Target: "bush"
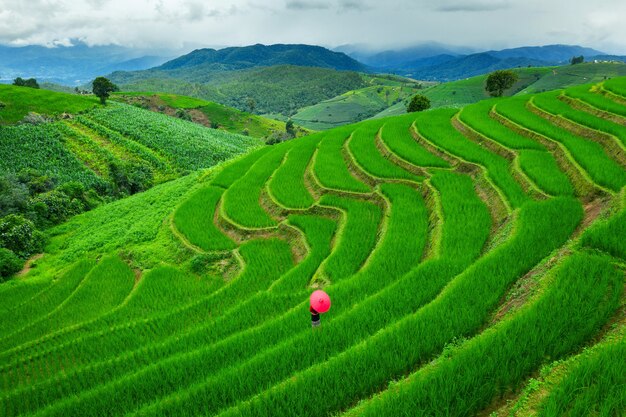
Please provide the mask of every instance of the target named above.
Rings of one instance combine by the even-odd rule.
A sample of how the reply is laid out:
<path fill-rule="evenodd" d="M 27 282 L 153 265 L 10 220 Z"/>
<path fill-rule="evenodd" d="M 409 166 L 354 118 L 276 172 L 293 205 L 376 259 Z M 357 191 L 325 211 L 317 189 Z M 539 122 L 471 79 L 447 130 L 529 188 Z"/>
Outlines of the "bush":
<path fill-rule="evenodd" d="M 24 261 L 15 255 L 10 249 L 0 248 L 0 282 L 4 281 L 7 278 L 11 277 L 22 269 L 24 265 Z"/>
<path fill-rule="evenodd" d="M 84 211 L 84 205 L 80 200 L 71 198 L 63 192 L 56 190 L 40 194 L 30 199 L 28 205 L 29 211 L 36 215 L 36 223 L 41 226 L 56 225 L 66 220 L 70 217 Z"/>
<path fill-rule="evenodd" d="M 430 108 L 431 106 L 430 100 L 426 96 L 418 94 L 413 97 L 411 101 L 407 107 L 407 112 L 417 112 L 425 110 Z"/>
<path fill-rule="evenodd" d="M 177 117 L 183 120 L 190 121 L 192 121 L 192 117 L 191 116 L 186 110 L 182 109 L 178 108 L 180 109 L 177 109 L 175 114 L 176 116 Z"/>
<path fill-rule="evenodd" d="M 20 215 L 12 214 L 0 219 L 0 246 L 9 249 L 19 257 L 25 259 L 34 254 L 42 251 L 45 240 L 44 234 L 37 230 L 33 222 Z"/>

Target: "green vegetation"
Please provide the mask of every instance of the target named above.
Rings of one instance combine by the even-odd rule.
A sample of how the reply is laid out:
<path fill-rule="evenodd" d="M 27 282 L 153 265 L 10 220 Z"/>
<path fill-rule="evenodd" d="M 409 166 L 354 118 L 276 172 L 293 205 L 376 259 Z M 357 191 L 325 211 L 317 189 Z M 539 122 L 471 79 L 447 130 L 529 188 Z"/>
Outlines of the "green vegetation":
<path fill-rule="evenodd" d="M 397 103 L 402 103 L 421 89 L 420 85 L 413 82 L 388 81 L 376 78 L 369 81 L 378 85 L 371 85 L 360 89 L 352 90 L 332 98 L 299 110 L 292 118 L 297 123 L 310 129 L 323 130 L 363 120 L 371 117 Z M 378 84 L 386 81 L 386 84 Z"/>
<path fill-rule="evenodd" d="M 184 110 L 194 122 L 208 127 L 220 129 L 233 133 L 242 134 L 245 130 L 252 137 L 268 139 L 286 132 L 286 126 L 285 122 L 270 119 L 245 112 L 221 104 L 192 97 L 164 93 L 142 92 L 125 92 L 113 94 L 112 99 L 153 111 L 163 113 L 175 117 L 177 112 Z M 306 134 L 305 130 L 298 128 L 295 133 L 299 136 Z"/>
<path fill-rule="evenodd" d="M 497 111 L 512 121 L 562 144 L 566 148 L 573 158 L 588 174 L 596 184 L 618 192 L 626 183 L 626 171 L 610 157 L 599 143 L 575 135 L 532 113 L 526 106 L 530 99 L 525 97 L 512 99 L 500 102 L 497 106 Z"/>
<path fill-rule="evenodd" d="M 435 145 L 456 156 L 466 161 L 478 164 L 485 168 L 488 176 L 504 195 L 511 206 L 518 207 L 528 200 L 527 196 L 511 174 L 509 161 L 500 156 L 489 151 L 485 148 L 467 139 L 452 127 L 450 120 L 457 112 L 452 109 L 443 109 L 419 114 L 415 120 L 417 130 L 428 140 Z"/>
<path fill-rule="evenodd" d="M 516 73 L 510 70 L 497 70 L 487 76 L 485 83 L 485 90 L 493 97 L 502 97 L 505 91 L 511 88 L 519 79 Z"/>
<path fill-rule="evenodd" d="M 44 90 L 27 89 L 18 87 L 0 84 L 0 101 L 5 105 L 0 108 L 0 125 L 14 124 L 20 121 L 31 112 L 46 115 L 55 116 L 65 113 L 77 113 L 86 111 L 95 108 L 98 104 L 98 100 L 93 97 L 86 97 L 60 93 Z"/>
<path fill-rule="evenodd" d="M 598 85 L 546 94 L 484 101 L 460 110 L 442 109 L 343 126 L 271 146 L 258 146 L 261 142 L 118 103 L 63 121 L 28 128 L 57 134 L 47 139 L 64 158 L 50 161 L 33 146 L 31 153 L 42 160 L 29 166 L 28 156 L 4 154 L 18 163 L 0 178 L 0 274 L 23 273 L 0 284 L 0 406 L 5 416 L 140 416 L 216 415 L 222 416 L 439 415 L 526 415 L 526 406 L 538 415 L 585 414 L 618 415 L 623 408 L 624 283 L 626 193 L 618 113 L 602 100 L 620 103 Z M 321 317 L 322 327 L 311 329 L 308 298 L 313 289 L 323 288 L 332 298 L 332 308 Z M 49 171 L 74 163 L 92 177 L 62 169 L 64 181 L 26 168 L 42 166 Z M 198 101 L 169 95 L 164 99 L 191 115 Z M 604 192 L 580 192 L 581 177 L 590 184 Z M 21 127 L 8 127 L 18 150 Z M 543 380 L 547 367 L 555 371 L 549 382 Z M 390 78 L 384 87 L 407 81 Z M 90 194 L 86 178 L 95 178 L 93 188 Z M 74 216 L 74 206 L 89 210 Z"/>

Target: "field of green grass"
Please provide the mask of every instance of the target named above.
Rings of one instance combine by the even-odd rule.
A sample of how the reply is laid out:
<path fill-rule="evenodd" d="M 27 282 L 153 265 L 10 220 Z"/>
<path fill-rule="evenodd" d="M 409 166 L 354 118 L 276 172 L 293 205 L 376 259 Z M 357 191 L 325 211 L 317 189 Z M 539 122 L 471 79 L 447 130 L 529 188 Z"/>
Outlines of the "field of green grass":
<path fill-rule="evenodd" d="M 350 124 L 271 146 L 254 147 L 242 156 L 227 146 L 228 134 L 210 151 L 201 147 L 214 131 L 121 104 L 98 109 L 64 124 L 70 130 L 89 133 L 120 147 L 133 141 L 137 157 L 169 169 L 185 168 L 189 174 L 83 214 L 50 230 L 47 246 L 28 271 L 0 285 L 0 408 L 5 416 L 408 416 L 596 416 L 621 417 L 626 409 L 624 343 L 626 332 L 626 169 L 621 138 L 624 83 L 619 80 L 558 91 L 482 101 L 459 110 L 447 108 Z M 321 327 L 312 329 L 308 296 L 321 287 L 331 296 L 332 308 L 321 316 Z M 180 107 L 198 104 L 193 100 L 165 97 Z"/>
<path fill-rule="evenodd" d="M 84 112 L 99 106 L 99 99 L 93 96 L 87 97 L 55 92 L 47 90 L 34 89 L 25 87 L 18 87 L 0 84 L 0 126 L 14 124 L 20 121 L 28 114 L 32 112 L 44 115 L 57 116 L 63 113 L 75 113 Z"/>

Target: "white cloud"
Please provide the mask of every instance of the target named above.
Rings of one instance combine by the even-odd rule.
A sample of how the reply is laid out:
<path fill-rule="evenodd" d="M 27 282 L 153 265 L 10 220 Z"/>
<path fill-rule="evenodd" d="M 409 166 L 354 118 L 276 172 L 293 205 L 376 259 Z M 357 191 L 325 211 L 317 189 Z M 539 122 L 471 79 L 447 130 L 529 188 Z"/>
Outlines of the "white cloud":
<path fill-rule="evenodd" d="M 70 39 L 80 39 L 91 45 L 116 43 L 127 46 L 160 48 L 181 46 L 186 43 L 201 45 L 237 45 L 259 43 L 311 43 L 331 46 L 352 43 L 365 43 L 381 46 L 400 46 L 432 40 L 450 44 L 462 44 L 482 48 L 506 47 L 552 43 L 576 43 L 601 49 L 606 48 L 626 53 L 626 26 L 622 22 L 626 7 L 621 0 L 599 0 L 592 2 L 576 0 L 440 0 L 435 3 L 429 0 L 387 0 L 383 3 L 368 0 L 93 0 L 0 0 L 0 43 L 17 45 L 66 43 Z"/>

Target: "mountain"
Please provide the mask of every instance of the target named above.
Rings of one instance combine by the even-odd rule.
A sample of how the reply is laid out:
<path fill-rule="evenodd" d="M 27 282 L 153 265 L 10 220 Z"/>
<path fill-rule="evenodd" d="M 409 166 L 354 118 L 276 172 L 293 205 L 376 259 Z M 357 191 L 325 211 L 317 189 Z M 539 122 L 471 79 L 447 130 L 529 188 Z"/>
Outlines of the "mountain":
<path fill-rule="evenodd" d="M 374 49 L 365 45 L 345 45 L 335 48 L 334 51 L 343 52 L 355 59 L 365 64 L 378 69 L 391 68 L 400 68 L 405 67 L 407 63 L 417 60 L 442 55 L 456 56 L 468 54 L 476 51 L 469 48 L 447 45 L 435 42 L 428 42 L 415 45 L 405 48 L 394 50 L 380 50 Z"/>
<path fill-rule="evenodd" d="M 255 67 L 283 65 L 290 65 L 329 68 L 339 70 L 364 71 L 367 67 L 343 53 L 331 51 L 323 47 L 306 45 L 287 45 L 283 44 L 269 45 L 257 44 L 243 47 L 231 47 L 218 50 L 208 48 L 195 50 L 188 54 L 167 62 L 156 69 L 163 70 L 173 70 L 185 68 L 200 67 L 234 70 Z"/>
<path fill-rule="evenodd" d="M 623 60 L 618 57 L 609 58 L 605 53 L 594 49 L 575 45 L 561 45 L 529 46 L 499 50 L 493 50 L 473 53 L 466 48 L 455 47 L 434 43 L 428 43 L 409 48 L 385 51 L 376 53 L 370 52 L 363 46 L 345 46 L 336 49 L 343 50 L 364 63 L 380 71 L 390 72 L 424 80 L 448 81 L 471 77 L 499 69 L 534 66 L 543 66 L 560 65 L 567 62 L 574 56 L 583 56 L 590 60 L 596 57 L 601 60 Z"/>
<path fill-rule="evenodd" d="M 572 57 L 581 55 L 587 57 L 602 55 L 606 55 L 605 53 L 594 49 L 573 45 L 547 45 L 545 46 L 522 47 L 495 51 L 488 51 L 489 54 L 495 57 L 503 59 L 512 58 L 526 58 L 553 63 L 567 63 Z"/>
<path fill-rule="evenodd" d="M 159 65 L 167 61 L 173 51 L 152 51 L 148 55 L 145 51 L 113 45 L 91 47 L 83 43 L 78 42 L 74 45 L 49 47 L 37 46 L 13 47 L 0 45 L 0 80 L 9 81 L 18 76 L 25 78 L 35 77 L 40 81 L 49 81 L 73 86 L 84 84 L 99 75 L 103 75 L 118 70 L 137 70 L 149 68 Z M 165 56 L 155 55 L 155 52 L 166 54 Z"/>
<path fill-rule="evenodd" d="M 538 67 L 551 65 L 551 63 L 535 59 L 522 57 L 500 58 L 496 57 L 489 53 L 480 53 L 460 57 L 442 62 L 438 64 L 416 68 L 411 70 L 404 70 L 405 75 L 418 79 L 444 81 L 450 81 L 484 74 L 495 70 L 520 67 Z"/>
<path fill-rule="evenodd" d="M 334 52 L 322 47 L 306 45 L 257 45 L 218 49 L 198 49 L 149 70 L 137 71 L 113 72 L 109 77 L 125 91 L 158 91 L 192 96 L 232 106 L 242 110 L 253 110 L 258 114 L 279 114 L 289 116 L 301 108 L 335 96 L 350 90 L 365 87 L 363 79 L 356 71 L 367 71 L 366 66 L 342 53 Z M 251 107 L 250 98 L 255 102 Z"/>

